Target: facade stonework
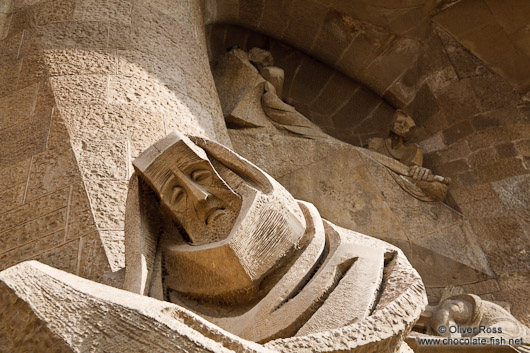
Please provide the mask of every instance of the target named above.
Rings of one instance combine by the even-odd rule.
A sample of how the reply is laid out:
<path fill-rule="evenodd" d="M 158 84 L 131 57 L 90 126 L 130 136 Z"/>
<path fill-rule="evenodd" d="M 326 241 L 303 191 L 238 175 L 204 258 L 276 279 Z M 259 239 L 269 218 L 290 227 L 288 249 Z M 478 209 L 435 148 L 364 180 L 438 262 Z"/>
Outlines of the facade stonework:
<path fill-rule="evenodd" d="M 108 342 L 96 335 L 93 346 L 78 343 L 93 339 L 85 331 L 98 327 L 102 312 L 112 312 L 112 325 L 120 325 L 120 311 L 131 330 L 138 333 L 145 324 L 163 340 L 136 344 L 135 349 L 210 351 L 356 351 L 422 352 L 415 339 L 434 335 L 442 312 L 456 315 L 450 325 L 465 325 L 457 316 L 470 311 L 468 303 L 483 303 L 484 313 L 523 331 L 530 325 L 530 79 L 530 5 L 527 1 L 459 0 L 293 0 L 0 0 L 0 272 L 0 306 L 4 312 L 23 311 L 24 334 L 19 337 L 8 314 L 0 316 L 0 350 L 85 351 L 120 351 L 120 339 Z M 177 216 L 166 210 L 180 193 L 142 170 L 141 161 L 163 153 L 158 170 L 171 170 L 178 180 L 204 181 L 205 176 L 163 159 L 184 160 L 177 152 L 165 153 L 160 144 L 175 132 L 189 137 L 206 152 L 196 152 L 241 201 L 225 196 L 234 210 L 245 209 L 248 177 L 262 173 L 282 190 L 277 198 L 267 191 L 255 199 L 298 219 L 284 221 L 249 212 L 247 224 L 234 213 L 211 234 L 203 225 L 188 229 L 193 215 L 212 211 L 195 205 Z M 284 309 L 293 320 L 283 331 L 256 333 L 254 326 L 230 323 L 229 317 L 251 317 L 250 302 L 264 323 L 286 304 L 266 301 L 268 291 L 293 299 L 306 285 L 286 284 L 299 252 L 318 238 L 318 231 L 303 222 L 317 219 L 324 225 L 321 236 L 327 244 L 313 270 L 299 270 L 310 279 L 321 268 L 339 277 L 315 303 L 323 310 L 302 314 Z M 362 295 L 371 306 L 355 325 L 332 310 L 348 276 L 364 257 L 352 250 L 331 261 L 333 233 L 341 246 L 376 247 L 365 258 L 379 270 L 357 277 L 348 291 L 359 294 L 360 282 L 369 293 Z M 422 162 L 402 165 L 392 153 L 381 158 L 365 148 L 374 140 L 392 139 L 396 110 L 415 120 L 414 137 L 406 142 L 422 152 Z M 175 249 L 149 227 L 158 222 L 178 235 L 178 240 L 201 246 L 230 239 L 224 249 L 265 247 L 263 251 L 236 253 L 225 274 L 216 272 L 225 256 L 209 264 L 204 255 L 190 255 L 194 247 Z M 82 311 L 85 324 L 53 313 L 54 303 L 72 297 L 73 307 L 56 304 L 65 312 Z M 435 176 L 448 181 L 435 196 L 424 197 Z M 313 330 L 309 314 L 324 317 L 337 323 Z M 285 221 L 293 233 L 277 235 L 266 226 Z M 207 148 L 218 144 L 229 151 L 228 163 Z M 393 276 L 403 279 L 403 286 L 379 288 Z M 151 297 L 133 305 L 134 296 L 149 296 L 172 303 L 157 304 Z M 234 235 L 241 222 L 251 230 L 238 238 Z M 233 313 L 223 318 L 220 313 L 229 305 Z M 222 277 L 232 273 L 233 289 Z M 209 275 L 219 281 L 208 290 Z M 54 294 L 45 300 L 38 296 L 47 291 Z M 28 346 L 15 347 L 29 336 Z M 248 234 L 265 234 L 249 241 Z M 97 302 L 94 311 L 82 309 Z M 184 272 L 170 275 L 180 265 Z M 70 321 L 71 331 L 61 328 Z M 279 305 L 268 313 L 267 305 Z M 251 179 L 249 188 L 259 190 Z"/>

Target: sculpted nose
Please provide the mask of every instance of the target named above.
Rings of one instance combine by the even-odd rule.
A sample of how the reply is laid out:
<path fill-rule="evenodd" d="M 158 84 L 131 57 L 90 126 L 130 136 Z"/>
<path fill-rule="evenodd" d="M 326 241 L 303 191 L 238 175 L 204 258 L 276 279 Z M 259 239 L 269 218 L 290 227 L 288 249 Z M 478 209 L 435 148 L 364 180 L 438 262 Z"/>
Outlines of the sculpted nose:
<path fill-rule="evenodd" d="M 194 182 L 186 175 L 179 170 L 177 170 L 175 174 L 180 183 L 185 190 L 187 194 L 187 196 L 192 202 L 195 205 L 199 203 L 207 201 L 211 194 L 205 190 L 202 186 Z"/>
<path fill-rule="evenodd" d="M 195 204 L 207 201 L 208 198 L 211 194 L 205 190 L 199 185 L 188 179 L 190 183 L 188 195 L 192 198 Z"/>

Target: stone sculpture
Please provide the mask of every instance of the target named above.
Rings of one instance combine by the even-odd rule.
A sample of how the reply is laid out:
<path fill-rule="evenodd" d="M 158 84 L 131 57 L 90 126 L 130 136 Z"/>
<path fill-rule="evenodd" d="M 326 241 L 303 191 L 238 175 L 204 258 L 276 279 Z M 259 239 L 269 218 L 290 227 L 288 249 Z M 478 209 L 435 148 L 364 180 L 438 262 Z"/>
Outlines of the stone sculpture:
<path fill-rule="evenodd" d="M 251 163 L 217 143 L 201 138 L 183 136 L 175 132 L 158 142 L 140 155 L 133 163 L 142 185 L 144 181 L 149 187 L 128 201 L 139 204 L 139 217 L 146 221 L 126 233 L 126 266 L 125 289 L 172 302 L 193 311 L 207 320 L 245 339 L 262 343 L 354 327 L 358 330 L 394 330 L 377 317 L 381 315 L 387 320 L 415 322 L 414 313 L 425 304 L 424 290 L 419 277 L 398 248 L 373 238 L 338 227 L 322 219 L 313 205 L 295 199 L 277 182 Z M 379 344 L 378 334 L 368 334 L 367 345 Z M 145 214 L 142 210 L 158 209 L 159 205 L 163 209 L 159 215 Z M 394 302 L 405 298 L 410 302 L 398 308 Z M 154 192 L 155 197 L 144 196 Z"/>
<path fill-rule="evenodd" d="M 216 84 L 221 96 L 224 116 L 229 126 L 252 127 L 258 127 L 269 131 L 278 130 L 301 137 L 312 139 L 318 139 L 333 140 L 333 138 L 321 131 L 321 129 L 296 110 L 293 106 L 288 104 L 281 99 L 284 81 L 284 70 L 274 65 L 274 60 L 270 52 L 259 48 L 253 48 L 247 53 L 239 48 L 233 48 L 225 55 L 217 66 Z M 253 81 L 249 83 L 242 78 L 253 77 Z M 238 92 L 235 94 L 223 95 L 229 92 Z"/>
<path fill-rule="evenodd" d="M 505 309 L 494 303 L 484 300 L 477 296 L 472 294 L 460 294 L 446 299 L 436 306 L 426 309 L 432 316 L 430 322 L 429 333 L 440 336 L 453 337 L 500 337 L 516 339 L 521 339 L 526 343 L 530 342 L 530 329 L 523 325 Z"/>
<path fill-rule="evenodd" d="M 383 158 L 378 156 L 374 156 L 378 161 L 400 175 L 400 178 L 395 178 L 402 187 L 415 196 L 426 201 L 441 201 L 445 198 L 447 191 L 447 186 L 450 182 L 450 179 L 433 174 L 430 169 L 422 167 L 423 163 L 423 153 L 417 144 L 407 142 L 413 137 L 416 126 L 412 118 L 400 110 L 396 110 L 390 131 L 389 136 L 385 138 L 372 138 L 368 143 L 367 148 L 389 158 Z M 410 184 L 414 184 L 417 188 L 415 188 Z M 414 190 L 418 188 L 422 191 Z"/>

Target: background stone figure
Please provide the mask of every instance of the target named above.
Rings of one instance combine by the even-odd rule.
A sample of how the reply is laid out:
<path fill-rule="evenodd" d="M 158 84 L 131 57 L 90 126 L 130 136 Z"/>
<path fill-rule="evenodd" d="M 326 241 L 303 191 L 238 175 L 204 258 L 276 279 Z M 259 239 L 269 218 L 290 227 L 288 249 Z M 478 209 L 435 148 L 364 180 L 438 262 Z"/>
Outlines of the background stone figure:
<path fill-rule="evenodd" d="M 430 324 L 430 334 L 449 337 L 503 337 L 507 339 L 521 339 L 526 343 L 530 343 L 530 329 L 522 324 L 506 310 L 494 303 L 484 300 L 477 296 L 472 294 L 463 294 L 448 298 L 435 307 L 431 307 L 426 310 L 432 313 Z"/>
<path fill-rule="evenodd" d="M 389 136 L 385 138 L 372 138 L 368 143 L 367 148 L 376 152 L 394 159 L 409 168 L 404 168 L 398 164 L 383 158 L 378 159 L 381 163 L 385 165 L 395 172 L 409 178 L 403 180 L 409 180 L 421 189 L 425 195 L 420 195 L 401 181 L 398 183 L 403 187 L 419 198 L 441 201 L 445 198 L 447 191 L 447 186 L 450 182 L 450 178 L 444 178 L 438 175 L 434 175 L 430 169 L 422 167 L 423 163 L 423 153 L 417 144 L 408 142 L 414 135 L 416 126 L 412 118 L 399 109 L 395 112 Z"/>
<path fill-rule="evenodd" d="M 217 86 L 221 96 L 221 103 L 225 117 L 230 126 L 253 127 L 271 131 L 280 130 L 287 134 L 313 139 L 334 140 L 331 136 L 324 133 L 320 128 L 298 112 L 294 106 L 288 104 L 281 99 L 284 82 L 284 70 L 274 65 L 274 60 L 270 52 L 259 48 L 253 48 L 247 53 L 240 49 L 236 48 L 230 50 L 219 64 L 215 74 Z M 237 91 L 223 87 L 237 87 Z M 249 76 L 253 77 L 252 81 L 245 81 Z"/>

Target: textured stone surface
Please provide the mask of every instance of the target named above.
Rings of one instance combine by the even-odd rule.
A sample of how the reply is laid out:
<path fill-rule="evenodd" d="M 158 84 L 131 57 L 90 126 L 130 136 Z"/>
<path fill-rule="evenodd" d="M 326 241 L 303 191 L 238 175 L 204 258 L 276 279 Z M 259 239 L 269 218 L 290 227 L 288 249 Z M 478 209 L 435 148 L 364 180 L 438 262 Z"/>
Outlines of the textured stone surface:
<path fill-rule="evenodd" d="M 214 0 L 203 3 L 204 19 L 209 26 L 210 58 L 212 62 L 231 45 L 268 47 L 272 51 L 279 67 L 286 69 L 286 91 L 301 92 L 295 106 L 324 130 L 357 146 L 377 135 L 387 111 L 362 94 L 347 109 L 343 109 L 355 94 L 369 88 L 388 102 L 387 107 L 400 108 L 418 118 L 418 136 L 422 147 L 429 145 L 431 150 L 425 159 L 426 166 L 438 172 L 447 171 L 453 180 L 448 202 L 470 219 L 476 235 L 503 286 L 496 295 L 514 303 L 519 319 L 528 320 L 526 279 L 528 231 L 528 204 L 525 181 L 530 169 L 528 82 L 528 4 L 523 0 L 511 3 L 486 0 L 444 1 L 437 3 L 421 0 L 401 1 L 262 1 Z M 143 3 L 125 1 L 21 0 L 1 2 L 0 20 L 0 233 L 19 228 L 66 207 L 66 228 L 26 243 L 0 254 L 2 269 L 22 260 L 21 253 L 39 255 L 33 248 L 57 246 L 91 234 L 95 248 L 102 245 L 96 223 L 119 233 L 119 204 L 124 195 L 111 197 L 115 189 L 124 194 L 131 160 L 174 127 L 203 134 L 229 145 L 206 55 L 203 21 L 196 1 L 175 1 L 159 0 Z M 285 155 L 273 168 L 286 186 L 291 182 L 285 171 L 302 161 Z M 98 159 L 100 140 L 117 142 L 109 167 Z M 126 90 L 142 95 L 127 97 L 127 91 L 109 97 L 108 84 L 122 80 L 128 83 Z M 314 89 L 301 85 L 312 74 L 308 68 L 315 71 Z M 430 261 L 432 253 L 418 249 L 416 257 Z M 102 188 L 101 197 L 88 197 L 83 185 L 88 185 L 93 196 Z M 286 149 L 286 143 L 274 142 L 271 148 Z M 61 244 L 55 242 L 54 233 L 66 236 Z M 432 217 L 414 209 L 424 222 Z M 256 162 L 265 159 L 256 148 Z M 110 209 L 111 216 L 95 215 Z M 176 109 L 163 111 L 164 104 Z"/>

